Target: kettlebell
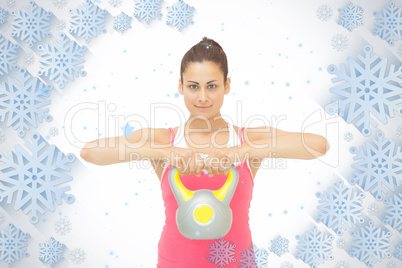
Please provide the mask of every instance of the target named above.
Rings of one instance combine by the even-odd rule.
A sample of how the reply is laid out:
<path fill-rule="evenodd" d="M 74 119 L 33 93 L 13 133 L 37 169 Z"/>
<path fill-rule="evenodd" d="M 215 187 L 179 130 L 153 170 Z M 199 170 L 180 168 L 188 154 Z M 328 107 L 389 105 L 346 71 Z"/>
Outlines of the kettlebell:
<path fill-rule="evenodd" d="M 180 179 L 179 172 L 175 166 L 172 166 L 169 172 L 169 183 L 176 200 L 178 204 L 178 208 L 176 212 L 176 222 L 179 232 L 184 236 L 192 240 L 217 239 L 226 235 L 230 230 L 232 223 L 232 211 L 229 205 L 231 201 L 239 180 L 238 171 L 234 164 L 230 166 L 226 182 L 221 189 L 215 191 L 206 189 L 201 189 L 194 191 L 189 190 L 185 188 Z"/>

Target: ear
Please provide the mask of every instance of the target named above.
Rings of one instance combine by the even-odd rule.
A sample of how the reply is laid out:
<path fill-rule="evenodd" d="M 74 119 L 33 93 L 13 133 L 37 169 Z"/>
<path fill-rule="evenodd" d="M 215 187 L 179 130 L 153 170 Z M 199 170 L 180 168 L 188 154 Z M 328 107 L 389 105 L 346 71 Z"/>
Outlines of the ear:
<path fill-rule="evenodd" d="M 230 85 L 231 81 L 229 77 L 227 77 L 225 85 L 225 89 L 224 94 L 228 94 L 230 91 Z"/>
<path fill-rule="evenodd" d="M 181 80 L 181 78 L 179 78 L 179 84 L 178 88 L 179 94 L 183 95 L 183 91 L 182 87 L 183 87 Z"/>

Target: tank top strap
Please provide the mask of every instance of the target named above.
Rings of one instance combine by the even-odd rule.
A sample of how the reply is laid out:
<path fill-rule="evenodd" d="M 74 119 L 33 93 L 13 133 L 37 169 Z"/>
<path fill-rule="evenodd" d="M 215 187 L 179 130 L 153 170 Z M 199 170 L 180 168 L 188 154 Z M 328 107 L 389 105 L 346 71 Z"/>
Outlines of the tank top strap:
<path fill-rule="evenodd" d="M 243 129 L 246 127 L 241 127 L 239 132 L 240 136 L 239 134 L 240 138 L 241 144 L 245 143 L 243 141 Z"/>
<path fill-rule="evenodd" d="M 174 138 L 174 129 L 170 127 L 169 128 L 171 132 L 171 141 L 170 142 L 171 146 L 173 146 Z"/>

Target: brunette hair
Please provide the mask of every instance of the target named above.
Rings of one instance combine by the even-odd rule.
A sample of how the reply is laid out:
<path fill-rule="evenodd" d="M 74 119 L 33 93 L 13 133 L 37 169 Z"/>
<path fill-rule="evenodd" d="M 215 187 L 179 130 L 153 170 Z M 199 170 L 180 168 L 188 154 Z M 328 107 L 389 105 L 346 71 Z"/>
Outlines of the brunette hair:
<path fill-rule="evenodd" d="M 195 62 L 211 61 L 217 63 L 222 71 L 224 76 L 224 83 L 226 83 L 228 72 L 228 64 L 226 55 L 221 46 L 215 41 L 206 37 L 203 37 L 202 41 L 193 46 L 190 50 L 187 51 L 183 57 L 181 62 L 180 73 L 181 80 L 184 85 L 183 74 L 185 70 L 190 63 Z"/>

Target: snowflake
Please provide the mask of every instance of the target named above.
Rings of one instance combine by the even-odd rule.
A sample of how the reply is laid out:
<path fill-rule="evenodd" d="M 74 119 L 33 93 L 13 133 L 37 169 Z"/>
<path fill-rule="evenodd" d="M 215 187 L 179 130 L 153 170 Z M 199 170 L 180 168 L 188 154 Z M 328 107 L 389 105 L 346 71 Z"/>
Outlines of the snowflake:
<path fill-rule="evenodd" d="M 336 107 L 329 106 L 327 112 L 332 116 L 340 105 L 340 114 L 348 124 L 355 120 L 354 124 L 365 136 L 369 136 L 371 133 L 370 125 L 377 126 L 377 123 L 370 116 L 371 113 L 384 123 L 387 123 L 387 116 L 394 117 L 394 110 L 398 111 L 399 115 L 402 115 L 402 109 L 397 105 L 402 103 L 402 98 L 398 97 L 402 92 L 402 87 L 397 85 L 402 83 L 402 65 L 395 71 L 395 66 L 391 65 L 387 69 L 387 59 L 380 60 L 378 55 L 370 56 L 372 48 L 369 44 L 364 47 L 365 56 L 358 55 L 358 58 L 362 61 L 363 65 L 348 57 L 349 67 L 349 73 L 345 70 L 345 65 L 341 64 L 340 70 L 333 65 L 328 65 L 328 73 L 337 75 L 337 77 L 332 79 L 333 84 L 342 80 L 346 82 L 330 88 L 330 92 L 337 94 L 341 97 L 331 99 L 336 102 Z M 385 72 L 389 69 L 388 76 Z"/>
<path fill-rule="evenodd" d="M 231 262 L 235 262 L 236 261 L 234 256 L 235 254 L 234 250 L 235 250 L 236 245 L 233 243 L 227 241 L 222 237 L 213 244 L 207 244 L 210 249 L 209 255 L 208 262 L 212 262 L 216 265 L 217 265 L 221 268 L 227 265 Z"/>
<path fill-rule="evenodd" d="M 27 53 L 23 56 L 23 60 L 24 64 L 28 65 L 32 65 L 33 64 L 35 59 L 33 54 L 31 53 Z"/>
<path fill-rule="evenodd" d="M 359 7 L 355 6 L 354 7 L 352 3 L 350 3 L 342 9 L 338 9 L 340 14 L 338 19 L 338 23 L 350 31 L 352 31 L 355 27 L 356 29 L 359 25 L 363 25 L 362 18 L 363 20 L 363 9 Z"/>
<path fill-rule="evenodd" d="M 338 248 L 344 248 L 346 245 L 345 241 L 342 239 L 338 239 L 336 244 Z"/>
<path fill-rule="evenodd" d="M 145 21 L 148 25 L 152 20 L 156 19 L 161 20 L 162 15 L 161 10 L 161 6 L 162 0 L 137 0 L 135 3 L 135 8 L 134 17 L 136 17 L 138 21 Z"/>
<path fill-rule="evenodd" d="M 397 130 L 397 135 L 401 141 L 402 139 L 402 126 L 399 126 Z"/>
<path fill-rule="evenodd" d="M 117 30 L 118 31 L 123 32 L 129 28 L 131 28 L 131 20 L 132 18 L 124 13 L 125 12 L 121 12 L 121 14 L 112 18 L 114 18 L 114 24 L 113 28 Z"/>
<path fill-rule="evenodd" d="M 40 254 L 39 259 L 49 264 L 51 267 L 56 263 L 64 259 L 63 254 L 64 248 L 64 244 L 59 243 L 59 242 L 52 237 L 51 237 L 49 242 L 39 243 L 40 249 Z"/>
<path fill-rule="evenodd" d="M 268 258 L 267 260 L 269 253 L 264 249 L 262 249 L 258 248 L 254 243 L 253 246 L 255 257 L 255 261 L 257 264 L 258 268 L 266 268 L 268 264 Z"/>
<path fill-rule="evenodd" d="M 255 268 L 257 265 L 255 251 L 255 246 L 253 243 L 253 247 L 251 247 L 244 252 L 240 252 L 241 257 L 240 264 L 241 264 L 240 267 L 243 268 Z"/>
<path fill-rule="evenodd" d="M 342 34 L 336 34 L 332 39 L 332 41 L 331 41 L 333 49 L 336 49 L 338 51 L 342 51 L 347 48 L 348 44 L 348 40 L 346 36 Z"/>
<path fill-rule="evenodd" d="M 185 3 L 181 0 L 178 0 L 178 2 L 172 5 L 167 7 L 168 13 L 168 18 L 166 22 L 167 25 L 173 25 L 173 26 L 178 28 L 179 31 L 182 31 L 182 29 L 190 24 L 194 24 L 193 20 L 192 19 L 194 8 Z"/>
<path fill-rule="evenodd" d="M 330 260 L 334 259 L 331 253 L 332 246 L 331 245 L 333 238 L 332 236 L 329 236 L 319 231 L 315 225 L 312 230 L 306 232 L 300 236 L 296 234 L 296 239 L 299 240 L 297 245 L 298 251 L 295 259 L 300 259 L 304 262 L 308 264 L 313 268 L 316 268 L 318 261 L 322 263 L 329 258 Z"/>
<path fill-rule="evenodd" d="M 42 52 L 40 61 L 41 65 L 41 69 L 38 73 L 38 75 L 46 75 L 49 79 L 57 82 L 60 88 L 64 88 L 66 83 L 69 81 L 74 81 L 75 77 L 82 76 L 82 77 L 86 76 L 86 72 L 82 70 L 85 60 L 83 59 L 84 53 L 87 49 L 85 45 L 81 47 L 74 41 L 72 41 L 63 33 L 60 32 L 58 42 L 51 40 L 50 44 L 46 44 L 44 48 L 41 44 L 38 48 Z"/>
<path fill-rule="evenodd" d="M 44 214 L 43 206 L 54 212 L 54 206 L 55 200 L 60 205 L 63 198 L 70 205 L 74 200 L 74 196 L 64 192 L 70 190 L 70 186 L 56 187 L 60 185 L 71 181 L 72 177 L 64 173 L 64 171 L 70 171 L 70 167 L 65 164 L 75 162 L 75 156 L 71 153 L 66 156 L 54 145 L 49 146 L 45 139 L 37 133 L 33 133 L 31 136 L 33 143 L 25 142 L 25 146 L 32 152 L 32 156 L 18 144 L 15 145 L 16 153 L 10 150 L 7 158 L 0 152 L 0 161 L 4 163 L 0 167 L 0 183 L 0 202 L 7 198 L 7 203 L 10 204 L 14 194 L 16 195 L 15 210 L 23 208 L 23 212 L 26 214 L 30 212 L 30 223 L 37 223 L 39 218 L 38 213 Z"/>
<path fill-rule="evenodd" d="M 65 216 L 64 218 L 60 218 L 55 224 L 54 228 L 58 234 L 64 235 L 70 232 L 71 228 L 71 222 Z"/>
<path fill-rule="evenodd" d="M 345 261 L 341 261 L 337 263 L 335 267 L 338 268 L 348 268 L 351 266 Z"/>
<path fill-rule="evenodd" d="M 316 13 L 319 19 L 323 21 L 327 21 L 328 20 L 332 17 L 333 13 L 332 8 L 330 6 L 326 5 L 322 5 L 317 9 Z"/>
<path fill-rule="evenodd" d="M 109 0 L 109 4 L 114 7 L 117 7 L 121 5 L 122 1 L 120 0 Z"/>
<path fill-rule="evenodd" d="M 59 131 L 57 127 L 51 127 L 49 130 L 49 135 L 53 137 L 56 137 L 59 133 Z"/>
<path fill-rule="evenodd" d="M 0 212 L 0 225 L 2 225 L 5 221 L 5 217 L 4 213 Z"/>
<path fill-rule="evenodd" d="M 15 0 L 5 0 L 7 1 L 6 4 L 9 8 L 13 8 L 14 7 L 16 3 Z"/>
<path fill-rule="evenodd" d="M 393 195 L 389 200 L 383 200 L 386 205 L 385 214 L 385 218 L 383 221 L 384 224 L 388 224 L 398 231 L 402 234 L 402 193 L 401 193 Z"/>
<path fill-rule="evenodd" d="M 2 55 L 0 58 L 0 75 L 3 75 L 14 69 L 18 69 L 18 66 L 16 65 L 17 57 L 17 51 L 20 46 L 18 44 L 14 45 L 9 41 L 5 39 L 1 34 L 0 36 L 0 54 Z"/>
<path fill-rule="evenodd" d="M 364 227 L 360 227 L 356 232 L 352 232 L 353 240 L 351 253 L 349 254 L 353 257 L 357 257 L 361 261 L 365 262 L 368 267 L 373 267 L 373 263 L 380 260 L 386 255 L 387 257 L 391 257 L 391 254 L 387 251 L 389 251 L 389 238 L 392 234 L 390 232 L 386 232 L 375 226 L 371 220 L 369 224 Z"/>
<path fill-rule="evenodd" d="M 280 237 L 282 236 L 278 236 L 273 240 L 271 240 L 271 246 L 270 251 L 280 256 L 286 252 L 288 252 L 288 239 L 284 238 Z"/>
<path fill-rule="evenodd" d="M 69 12 L 72 18 L 70 27 L 69 32 L 74 33 L 81 37 L 85 39 L 87 44 L 93 37 L 97 37 L 98 33 L 105 33 L 107 32 L 104 27 L 106 22 L 105 17 L 107 11 L 99 8 L 98 6 L 93 4 L 90 0 L 86 0 L 81 4 L 83 5 L 73 10 L 71 8 Z"/>
<path fill-rule="evenodd" d="M 59 31 L 63 31 L 66 27 L 66 22 L 64 20 L 61 20 L 57 21 L 57 30 Z"/>
<path fill-rule="evenodd" d="M 373 23 L 377 26 L 372 34 L 377 35 L 381 38 L 387 41 L 390 45 L 394 45 L 395 39 L 401 39 L 402 35 L 402 10 L 396 6 L 392 1 L 387 8 L 383 8 L 382 12 L 373 12 L 376 17 L 376 21 Z"/>
<path fill-rule="evenodd" d="M 52 0 L 52 3 L 54 7 L 61 9 L 65 7 L 67 5 L 68 1 L 66 0 Z"/>
<path fill-rule="evenodd" d="M 35 2 L 30 1 L 29 6 L 25 9 L 21 9 L 17 14 L 13 11 L 10 13 L 15 16 L 13 24 L 14 27 L 11 36 L 15 36 L 20 37 L 22 41 L 26 41 L 29 45 L 29 47 L 33 47 L 33 44 L 38 41 L 41 41 L 44 36 L 51 37 L 51 33 L 49 32 L 50 22 L 50 17 L 52 16 L 52 12 L 47 12 L 42 8 L 37 6 Z"/>
<path fill-rule="evenodd" d="M 286 263 L 282 263 L 280 267 L 281 268 L 294 268 L 293 264 L 289 262 L 284 262 Z"/>
<path fill-rule="evenodd" d="M 377 216 L 377 215 L 379 211 L 379 206 L 376 204 L 375 203 L 371 204 L 369 207 L 368 205 L 368 210 L 369 214 L 373 216 Z"/>
<path fill-rule="evenodd" d="M 393 261 L 389 261 L 387 264 L 387 268 L 397 268 L 396 265 L 397 264 Z"/>
<path fill-rule="evenodd" d="M 346 230 L 346 226 L 352 229 L 352 224 L 357 223 L 355 222 L 363 223 L 365 219 L 361 218 L 362 213 L 361 212 L 363 208 L 361 205 L 365 194 L 360 192 L 360 194 L 345 186 L 342 180 L 339 180 L 333 187 L 329 187 L 327 191 L 322 194 L 317 192 L 316 196 L 320 199 L 319 203 L 324 203 L 318 206 L 319 214 L 315 221 L 324 223 L 328 228 L 332 228 L 338 235 L 342 235 L 344 230 Z"/>
<path fill-rule="evenodd" d="M 0 24 L 3 24 L 7 22 L 7 17 L 8 11 L 4 10 L 5 9 L 0 8 Z"/>
<path fill-rule="evenodd" d="M 350 181 L 351 184 L 358 184 L 365 191 L 370 191 L 375 198 L 380 202 L 383 198 L 383 193 L 387 193 L 389 191 L 394 191 L 396 186 L 401 186 L 402 177 L 400 176 L 402 169 L 401 158 L 402 160 L 402 151 L 400 146 L 395 150 L 395 141 L 394 137 L 391 144 L 387 139 L 383 140 L 384 135 L 381 131 L 377 133 L 378 140 L 373 140 L 373 144 L 365 140 L 367 154 L 366 152 L 365 154 L 362 145 L 358 151 L 355 146 L 350 148 L 350 153 L 357 154 L 353 158 L 353 160 L 362 159 L 361 161 L 352 164 L 352 167 L 358 170 L 360 172 L 353 172 L 354 176 Z"/>
<path fill-rule="evenodd" d="M 7 79 L 8 83 L 1 82 L 0 91 L 0 122 L 4 122 L 7 117 L 7 127 L 13 126 L 15 129 L 19 129 L 18 134 L 21 138 L 25 136 L 25 129 L 30 129 L 30 125 L 36 128 L 37 126 L 37 118 L 41 123 L 44 117 L 47 122 L 52 121 L 52 116 L 48 114 L 49 108 L 40 109 L 49 104 L 50 104 L 49 95 L 48 91 L 51 90 L 51 85 L 47 86 L 41 82 L 37 77 L 33 78 L 25 68 L 21 68 L 15 77 L 16 81 L 9 76 Z"/>
<path fill-rule="evenodd" d="M 3 130 L 0 129 L 0 144 L 4 143 L 6 140 L 7 139 L 6 134 Z"/>
<path fill-rule="evenodd" d="M 74 263 L 75 264 L 80 264 L 84 262 L 86 258 L 86 254 L 85 251 L 79 248 L 76 249 L 75 248 L 72 252 L 71 251 L 69 257 L 70 261 Z"/>
<path fill-rule="evenodd" d="M 402 243 L 401 243 L 397 245 L 396 244 L 395 249 L 396 249 L 394 253 L 394 257 L 402 261 Z"/>
<path fill-rule="evenodd" d="M 344 140 L 348 142 L 352 141 L 353 139 L 353 134 L 350 132 L 346 132 L 344 135 Z"/>
<path fill-rule="evenodd" d="M 1 229 L 0 236 L 0 260 L 5 260 L 8 264 L 9 268 L 17 260 L 21 257 L 29 257 L 29 253 L 28 253 L 26 248 L 28 245 L 26 242 L 30 235 L 29 233 L 25 233 L 18 229 L 11 223 L 5 229 Z"/>

